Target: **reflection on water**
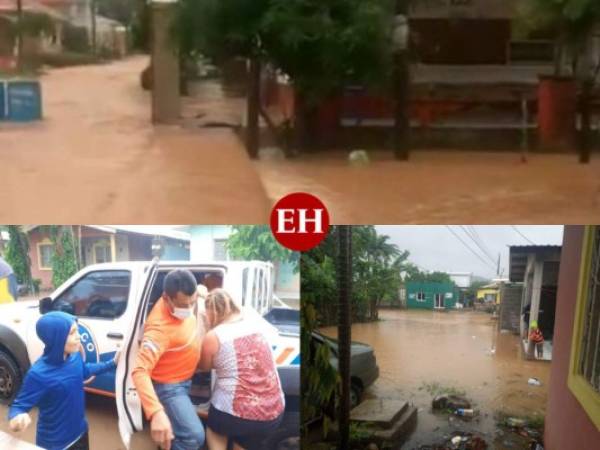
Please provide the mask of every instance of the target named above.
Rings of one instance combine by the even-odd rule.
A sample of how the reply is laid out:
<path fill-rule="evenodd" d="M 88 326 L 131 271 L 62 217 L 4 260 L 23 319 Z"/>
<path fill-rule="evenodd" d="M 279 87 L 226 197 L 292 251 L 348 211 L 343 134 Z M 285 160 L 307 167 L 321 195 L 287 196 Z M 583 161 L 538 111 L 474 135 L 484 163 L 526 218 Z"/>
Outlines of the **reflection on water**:
<path fill-rule="evenodd" d="M 511 433 L 498 435 L 493 413 L 500 411 L 515 415 L 545 414 L 550 364 L 542 362 L 526 361 L 521 358 L 518 337 L 510 334 L 501 334 L 497 332 L 496 322 L 488 314 L 470 311 L 450 312 L 382 310 L 380 314 L 381 321 L 376 323 L 356 324 L 352 326 L 352 340 L 368 343 L 374 347 L 380 370 L 380 378 L 365 394 L 366 398 L 389 398 L 407 400 L 415 404 L 419 409 L 417 429 L 403 448 L 410 448 L 443 440 L 444 436 L 455 430 L 474 431 L 484 436 L 489 443 L 495 442 L 493 448 L 518 448 L 524 443 Z M 479 417 L 471 422 L 463 422 L 446 414 L 432 414 L 431 409 L 432 396 L 428 389 L 432 384 L 464 391 L 467 397 L 480 412 Z M 527 385 L 529 377 L 537 377 L 542 383 L 541 387 Z M 323 328 L 324 334 L 335 335 L 336 327 Z"/>

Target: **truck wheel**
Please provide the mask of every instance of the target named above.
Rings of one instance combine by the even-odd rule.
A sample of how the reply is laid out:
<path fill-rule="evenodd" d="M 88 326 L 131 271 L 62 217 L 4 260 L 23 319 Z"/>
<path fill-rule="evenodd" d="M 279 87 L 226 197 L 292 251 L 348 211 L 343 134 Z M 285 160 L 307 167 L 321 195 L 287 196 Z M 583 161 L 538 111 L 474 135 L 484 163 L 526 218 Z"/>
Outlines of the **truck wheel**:
<path fill-rule="evenodd" d="M 0 350 L 0 404 L 9 404 L 17 393 L 21 383 L 21 374 L 19 368 L 10 355 L 4 351 Z"/>
<path fill-rule="evenodd" d="M 296 412 L 291 412 L 289 413 L 285 413 L 281 424 L 277 430 L 271 434 L 262 442 L 261 449 L 268 450 L 300 450 L 300 434 L 299 430 L 300 424 L 300 414 Z"/>

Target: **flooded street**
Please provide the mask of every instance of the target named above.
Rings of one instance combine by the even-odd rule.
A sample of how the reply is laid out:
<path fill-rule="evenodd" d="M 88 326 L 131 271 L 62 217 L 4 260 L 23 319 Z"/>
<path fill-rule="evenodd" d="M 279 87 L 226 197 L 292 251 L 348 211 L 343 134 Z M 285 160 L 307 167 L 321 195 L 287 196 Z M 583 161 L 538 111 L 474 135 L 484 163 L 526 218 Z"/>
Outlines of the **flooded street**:
<path fill-rule="evenodd" d="M 260 180 L 240 142 L 229 128 L 201 127 L 202 123 L 187 119 L 183 121 L 183 126 L 151 126 L 150 94 L 140 87 L 140 74 L 148 62 L 147 56 L 134 56 L 109 64 L 53 69 L 41 76 L 44 121 L 34 123 L 20 124 L 4 123 L 0 125 L 0 169 L 3 187 L 0 191 L 0 216 L 7 223 L 46 223 L 51 216 L 53 223 L 72 223 L 75 216 L 80 223 L 119 223 L 133 219 L 138 223 L 261 223 L 266 220 L 270 205 Z M 184 100 L 182 107 L 185 116 L 207 114 Z M 225 113 L 217 111 L 215 120 L 220 121 Z M 207 103 L 211 110 L 216 110 L 213 104 Z"/>
<path fill-rule="evenodd" d="M 90 450 L 125 450 L 125 447 L 121 441 L 119 434 L 116 406 L 114 400 L 115 399 L 88 394 L 86 398 L 86 411 L 89 429 Z M 155 449 L 156 446 L 149 437 L 149 433 L 143 432 L 134 434 L 130 450 L 136 450 Z M 28 429 L 21 434 L 12 434 L 29 443 L 35 443 L 35 436 L 37 420 L 37 408 L 31 411 L 32 423 Z M 3 405 L 0 408 L 0 430 L 6 432 L 10 433 L 6 419 L 8 411 L 7 407 Z"/>
<path fill-rule="evenodd" d="M 412 402 L 418 409 L 417 429 L 402 448 L 411 449 L 440 442 L 453 431 L 475 432 L 483 436 L 494 449 L 522 449 L 527 441 L 514 433 L 504 431 L 498 435 L 494 415 L 499 412 L 517 416 L 543 416 L 545 412 L 550 363 L 524 361 L 519 355 L 518 336 L 496 333 L 496 323 L 489 314 L 469 311 L 457 312 L 443 312 L 404 310 L 381 310 L 379 322 L 352 325 L 352 340 L 367 343 L 374 347 L 381 376 L 365 394 L 365 398 L 387 398 Z M 469 423 L 446 413 L 432 413 L 431 403 L 434 393 L 445 390 L 463 393 L 480 415 Z M 527 385 L 530 377 L 538 378 L 542 383 L 540 387 Z M 336 335 L 336 328 L 329 327 L 322 330 L 327 334 Z"/>
<path fill-rule="evenodd" d="M 600 221 L 600 155 L 594 154 L 589 165 L 578 164 L 576 154 L 531 154 L 529 163 L 521 164 L 519 152 L 496 153 L 487 151 L 481 152 L 430 150 L 412 152 L 409 163 L 394 161 L 390 152 L 370 152 L 371 164 L 354 168 L 347 163 L 347 152 L 333 151 L 310 155 L 304 155 L 292 160 L 278 161 L 262 161 L 255 163 L 271 202 L 288 192 L 308 191 L 318 196 L 327 206 L 333 223 L 371 224 L 375 217 L 377 223 L 511 223 L 594 223 Z"/>

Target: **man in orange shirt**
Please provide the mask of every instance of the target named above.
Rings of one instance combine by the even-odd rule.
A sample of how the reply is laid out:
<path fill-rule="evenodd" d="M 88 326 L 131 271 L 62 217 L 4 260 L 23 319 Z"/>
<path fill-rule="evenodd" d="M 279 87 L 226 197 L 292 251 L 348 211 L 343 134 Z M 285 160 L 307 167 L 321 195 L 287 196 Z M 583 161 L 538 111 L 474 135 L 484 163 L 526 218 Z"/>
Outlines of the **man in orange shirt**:
<path fill-rule="evenodd" d="M 205 438 L 204 429 L 189 396 L 191 380 L 200 359 L 201 351 L 201 339 L 194 309 L 197 299 L 197 283 L 192 273 L 187 270 L 173 270 L 164 278 L 163 295 L 154 306 L 145 323 L 143 340 L 132 373 L 132 377 L 142 404 L 144 412 L 150 423 L 152 439 L 165 450 L 197 450 L 203 446 Z"/>

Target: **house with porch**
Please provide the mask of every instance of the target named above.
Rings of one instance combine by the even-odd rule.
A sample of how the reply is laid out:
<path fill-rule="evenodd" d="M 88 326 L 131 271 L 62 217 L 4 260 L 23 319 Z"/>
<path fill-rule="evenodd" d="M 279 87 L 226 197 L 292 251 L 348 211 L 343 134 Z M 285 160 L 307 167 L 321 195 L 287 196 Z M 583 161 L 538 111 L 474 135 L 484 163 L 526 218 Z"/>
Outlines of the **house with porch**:
<path fill-rule="evenodd" d="M 190 239 L 187 233 L 179 231 L 169 231 L 163 228 L 145 227 L 143 232 L 139 227 L 121 226 L 89 225 L 78 225 L 73 227 L 74 238 L 79 242 L 81 264 L 85 266 L 98 263 L 122 261 L 145 261 L 152 260 L 154 256 L 158 256 L 163 260 L 189 260 L 190 254 Z M 38 225 L 31 225 L 23 227 L 28 237 L 32 276 L 41 280 L 40 289 L 45 290 L 52 290 L 52 266 L 51 262 L 54 251 L 54 245 L 51 240 L 49 231 L 47 227 Z"/>
<path fill-rule="evenodd" d="M 452 283 L 418 282 L 408 281 L 406 284 L 406 302 L 407 308 L 412 309 L 444 310 L 456 308 L 459 298 L 459 289 Z"/>
<path fill-rule="evenodd" d="M 576 449 L 581 450 L 596 450 L 600 442 L 600 226 L 589 226 L 565 225 L 559 268 L 555 323 L 554 328 L 554 356 L 552 361 L 548 391 L 548 404 L 545 418 L 544 437 L 544 446 L 546 450 Z"/>
<path fill-rule="evenodd" d="M 558 277 L 561 259 L 561 245 L 527 245 L 525 246 L 510 246 L 509 255 L 509 277 L 511 283 L 523 283 L 520 307 L 520 333 L 525 354 L 529 354 L 529 344 L 528 339 L 529 325 L 536 320 L 544 338 L 543 360 L 552 360 L 557 297 Z"/>

